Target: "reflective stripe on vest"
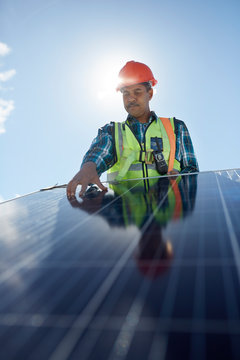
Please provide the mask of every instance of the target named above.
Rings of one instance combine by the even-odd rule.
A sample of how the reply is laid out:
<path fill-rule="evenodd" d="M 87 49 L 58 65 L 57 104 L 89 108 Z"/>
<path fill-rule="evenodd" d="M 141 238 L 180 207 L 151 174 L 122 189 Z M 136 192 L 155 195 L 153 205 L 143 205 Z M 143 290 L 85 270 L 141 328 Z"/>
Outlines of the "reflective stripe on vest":
<path fill-rule="evenodd" d="M 158 137 L 162 139 L 163 145 L 163 154 L 168 166 L 168 171 L 171 171 L 173 168 L 180 171 L 180 163 L 175 159 L 175 151 L 176 147 L 175 143 L 174 124 L 173 118 L 170 119 L 166 118 L 159 118 L 150 123 L 145 132 L 145 144 L 140 144 L 131 130 L 127 122 L 119 123 L 115 123 L 115 146 L 117 158 L 117 162 L 112 168 L 108 170 L 108 181 L 127 179 L 147 177 L 159 176 L 153 159 L 151 145 L 151 138 Z"/>

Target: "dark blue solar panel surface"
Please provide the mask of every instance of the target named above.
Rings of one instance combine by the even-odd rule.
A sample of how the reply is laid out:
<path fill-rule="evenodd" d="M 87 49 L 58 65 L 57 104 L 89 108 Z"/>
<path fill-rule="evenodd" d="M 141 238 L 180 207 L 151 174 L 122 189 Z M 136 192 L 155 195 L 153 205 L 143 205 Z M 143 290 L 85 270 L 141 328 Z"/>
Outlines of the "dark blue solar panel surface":
<path fill-rule="evenodd" d="M 68 200 L 63 188 L 43 191 L 0 204 L 0 335 L 1 359 L 49 359 L 53 360 L 76 359 L 106 360 L 119 359 L 149 359 L 153 360 L 192 359 L 240 359 L 240 169 L 174 177 L 132 181 L 109 185 L 109 191 L 105 193 L 91 187 L 84 198 Z"/>

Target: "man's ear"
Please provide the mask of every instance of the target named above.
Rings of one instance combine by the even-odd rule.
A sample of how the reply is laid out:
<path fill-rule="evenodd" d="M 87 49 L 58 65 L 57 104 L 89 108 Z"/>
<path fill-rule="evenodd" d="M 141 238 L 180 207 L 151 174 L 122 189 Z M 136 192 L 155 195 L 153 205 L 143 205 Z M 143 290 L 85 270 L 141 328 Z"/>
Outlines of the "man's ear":
<path fill-rule="evenodd" d="M 152 99 L 153 95 L 153 88 L 152 88 L 148 91 L 149 95 L 149 101 Z"/>

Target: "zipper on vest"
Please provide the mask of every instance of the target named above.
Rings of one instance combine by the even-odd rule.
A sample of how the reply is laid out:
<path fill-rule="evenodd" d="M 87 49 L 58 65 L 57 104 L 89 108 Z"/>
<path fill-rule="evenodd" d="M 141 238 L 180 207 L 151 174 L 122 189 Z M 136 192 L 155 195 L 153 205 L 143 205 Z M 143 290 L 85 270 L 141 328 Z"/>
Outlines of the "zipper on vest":
<path fill-rule="evenodd" d="M 144 146 L 144 150 L 146 153 L 146 133 L 151 124 L 156 120 L 152 120 L 147 126 L 145 129 L 144 134 L 144 140 L 143 138 L 144 142 L 143 144 Z M 144 163 L 145 167 L 146 176 L 148 179 L 148 171 L 147 164 Z"/>
<path fill-rule="evenodd" d="M 139 144 L 141 151 L 143 151 L 143 149 L 142 145 L 135 135 L 128 123 L 125 123 L 133 134 L 135 138 Z M 147 175 L 146 170 L 144 165 L 146 164 L 143 161 L 142 163 L 142 167 L 143 177 L 147 177 Z M 145 131 L 144 133 L 144 144 L 143 142 L 144 148 L 146 148 L 145 143 Z"/>

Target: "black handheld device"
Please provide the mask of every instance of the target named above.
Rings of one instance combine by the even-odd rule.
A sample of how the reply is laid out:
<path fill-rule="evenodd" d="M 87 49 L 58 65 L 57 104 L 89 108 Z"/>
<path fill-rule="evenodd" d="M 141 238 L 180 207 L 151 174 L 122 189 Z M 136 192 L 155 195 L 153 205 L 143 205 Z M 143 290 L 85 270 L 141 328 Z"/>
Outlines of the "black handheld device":
<path fill-rule="evenodd" d="M 158 138 L 156 137 L 155 136 L 156 145 L 157 143 L 158 150 L 153 151 L 153 156 L 155 161 L 156 167 L 157 170 L 160 175 L 164 175 L 167 174 L 168 170 L 168 166 L 164 158 L 164 156 L 161 149 Z"/>

